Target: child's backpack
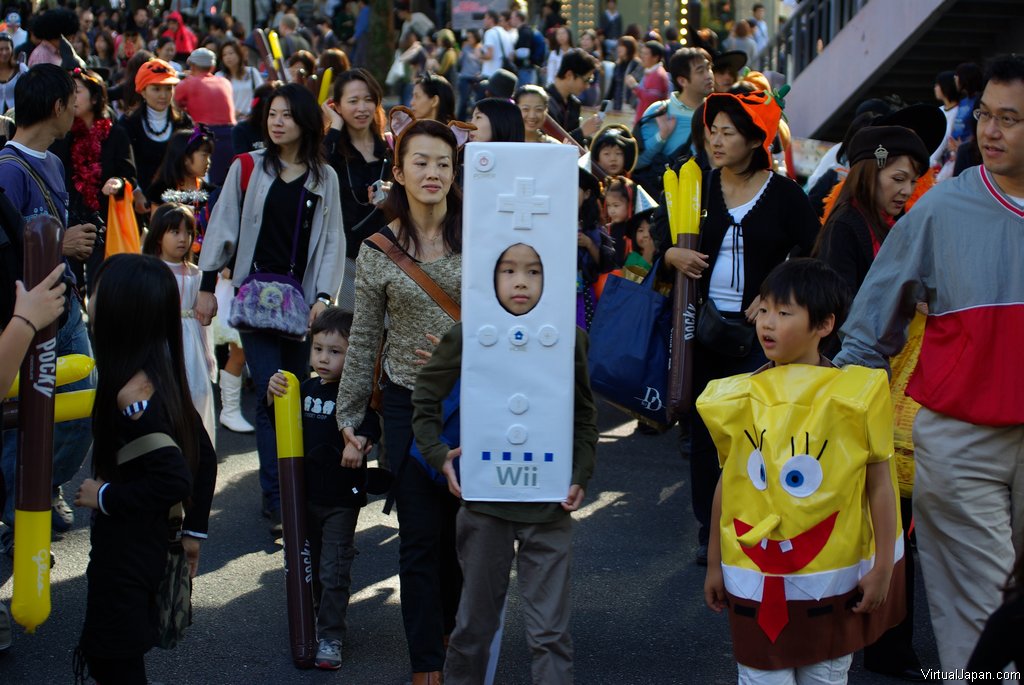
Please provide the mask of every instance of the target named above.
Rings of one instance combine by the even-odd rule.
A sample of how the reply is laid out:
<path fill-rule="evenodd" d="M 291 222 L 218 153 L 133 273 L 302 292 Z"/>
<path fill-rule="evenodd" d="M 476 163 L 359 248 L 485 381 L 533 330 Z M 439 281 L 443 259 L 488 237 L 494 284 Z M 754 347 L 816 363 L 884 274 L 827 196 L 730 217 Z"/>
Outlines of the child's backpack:
<path fill-rule="evenodd" d="M 460 443 L 460 381 L 457 381 L 449 395 L 442 402 L 442 410 L 443 428 L 441 440 L 451 448 L 457 447 Z M 434 483 L 447 487 L 448 482 L 446 476 L 431 466 L 419 450 L 414 439 L 409 454 L 426 473 Z"/>

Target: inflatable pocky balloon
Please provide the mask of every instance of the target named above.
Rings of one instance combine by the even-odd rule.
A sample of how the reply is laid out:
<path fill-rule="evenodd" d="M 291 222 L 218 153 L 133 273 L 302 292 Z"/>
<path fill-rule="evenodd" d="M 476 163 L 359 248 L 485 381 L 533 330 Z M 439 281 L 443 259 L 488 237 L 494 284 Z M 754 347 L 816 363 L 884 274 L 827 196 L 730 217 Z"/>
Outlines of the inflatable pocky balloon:
<path fill-rule="evenodd" d="M 849 654 L 873 641 L 905 614 L 902 535 L 896 505 L 897 539 L 875 541 L 865 486 L 868 463 L 887 462 L 894 492 L 892 409 L 886 372 L 853 366 L 842 369 L 793 364 L 711 382 L 696 404 L 717 446 L 722 467 L 722 508 L 720 525 L 723 573 L 737 662 L 751 667 L 771 670 L 805 665 Z M 871 615 L 851 612 L 859 597 L 858 582 L 873 567 L 875 544 L 894 545 L 896 564 L 886 602 Z"/>

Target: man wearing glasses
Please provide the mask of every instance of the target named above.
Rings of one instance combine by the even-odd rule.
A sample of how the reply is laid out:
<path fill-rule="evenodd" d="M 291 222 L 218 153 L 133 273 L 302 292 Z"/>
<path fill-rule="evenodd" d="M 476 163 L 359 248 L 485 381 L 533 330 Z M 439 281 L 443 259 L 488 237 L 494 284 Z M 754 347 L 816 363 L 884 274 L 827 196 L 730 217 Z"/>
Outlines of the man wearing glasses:
<path fill-rule="evenodd" d="M 974 116 L 978 120 L 977 139 L 983 163 L 930 190 L 895 226 L 884 242 L 854 302 L 849 319 L 842 330 L 844 345 L 834 362 L 884 368 L 905 343 L 907 327 L 917 302 L 927 302 L 928 315 L 920 359 L 906 392 L 922 405 L 914 426 L 915 458 L 914 510 L 919 554 L 943 672 L 964 668 L 988 616 L 998 608 L 1016 556 L 1024 555 L 1024 363 L 1019 352 L 1024 322 L 1024 55 L 1006 55 L 994 58 L 987 67 L 987 83 Z"/>
<path fill-rule="evenodd" d="M 590 138 L 600 129 L 601 119 L 597 114 L 593 115 L 580 124 L 581 104 L 578 96 L 585 91 L 594 80 L 595 72 L 599 65 L 596 59 L 579 48 L 574 48 L 567 51 L 563 57 L 554 81 L 545 88 L 549 94 L 548 105 L 548 114 L 575 140 L 585 146 L 589 146 Z"/>

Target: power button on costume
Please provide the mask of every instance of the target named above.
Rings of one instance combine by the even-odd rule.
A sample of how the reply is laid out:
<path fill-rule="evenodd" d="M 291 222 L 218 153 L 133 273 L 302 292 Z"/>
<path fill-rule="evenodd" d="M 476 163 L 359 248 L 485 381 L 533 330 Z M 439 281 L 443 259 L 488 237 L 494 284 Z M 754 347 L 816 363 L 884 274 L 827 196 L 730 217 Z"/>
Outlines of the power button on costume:
<path fill-rule="evenodd" d="M 894 487 L 892 408 L 886 372 L 853 366 L 842 369 L 794 364 L 767 369 L 763 372 L 712 381 L 696 403 L 717 447 L 722 468 L 722 514 L 720 522 L 723 572 L 735 657 L 744 666 L 766 670 L 799 667 L 847 655 L 874 641 L 903 618 L 905 611 L 902 534 L 880 544 L 894 544 L 895 566 L 886 602 L 872 614 L 854 614 L 852 609 L 859 599 L 858 582 L 873 567 L 875 544 L 865 485 L 867 464 L 888 461 Z"/>

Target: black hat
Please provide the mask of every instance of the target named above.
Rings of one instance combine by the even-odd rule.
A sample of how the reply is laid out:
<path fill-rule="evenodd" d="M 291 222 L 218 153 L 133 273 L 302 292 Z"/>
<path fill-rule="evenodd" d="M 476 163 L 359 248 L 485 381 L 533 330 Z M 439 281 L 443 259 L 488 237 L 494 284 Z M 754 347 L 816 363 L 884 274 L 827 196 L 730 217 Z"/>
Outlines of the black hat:
<path fill-rule="evenodd" d="M 909 128 L 917 134 L 927 150 L 932 151 L 936 150 L 945 138 L 947 121 L 945 116 L 938 107 L 928 104 L 915 104 L 882 116 L 872 121 L 871 126 L 896 126 Z"/>
<path fill-rule="evenodd" d="M 482 84 L 483 89 L 493 97 L 507 99 L 512 99 L 516 90 L 517 80 L 516 75 L 509 71 L 504 69 L 498 69 L 486 80 Z"/>
<path fill-rule="evenodd" d="M 918 135 L 911 129 L 901 126 L 867 126 L 856 133 L 850 142 L 847 154 L 851 166 L 865 160 L 875 160 L 879 168 L 884 168 L 889 160 L 900 156 L 907 155 L 914 159 L 921 171 L 928 169 L 930 153 Z"/>
<path fill-rule="evenodd" d="M 740 71 L 747 64 L 747 56 L 746 52 L 738 50 L 719 52 L 713 56 L 713 70 L 717 71 L 725 69 L 738 75 Z"/>
<path fill-rule="evenodd" d="M 600 149 L 609 146 L 615 146 L 621 148 L 624 154 L 624 168 L 623 173 L 628 173 L 632 171 L 635 165 L 638 153 L 638 145 L 629 128 L 622 124 L 609 124 L 600 130 L 594 137 L 590 147 L 591 159 L 592 164 L 597 164 L 597 159 Z"/>

